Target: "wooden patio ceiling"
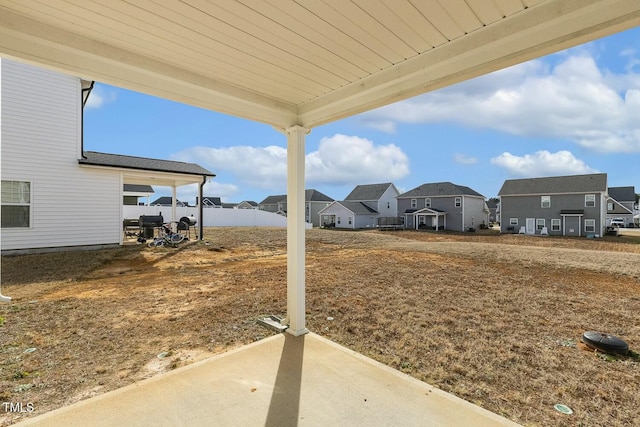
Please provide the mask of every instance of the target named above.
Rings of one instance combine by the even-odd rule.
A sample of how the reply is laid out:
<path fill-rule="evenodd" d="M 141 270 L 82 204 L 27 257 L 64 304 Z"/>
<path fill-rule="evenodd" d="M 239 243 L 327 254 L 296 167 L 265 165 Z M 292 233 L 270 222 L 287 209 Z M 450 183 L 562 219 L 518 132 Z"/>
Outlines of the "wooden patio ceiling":
<path fill-rule="evenodd" d="M 21 60 L 101 82 L 285 128 L 294 124 L 310 128 L 433 90 L 623 30 L 640 25 L 640 1 L 634 0 L 128 0 L 0 0 L 0 55 Z"/>

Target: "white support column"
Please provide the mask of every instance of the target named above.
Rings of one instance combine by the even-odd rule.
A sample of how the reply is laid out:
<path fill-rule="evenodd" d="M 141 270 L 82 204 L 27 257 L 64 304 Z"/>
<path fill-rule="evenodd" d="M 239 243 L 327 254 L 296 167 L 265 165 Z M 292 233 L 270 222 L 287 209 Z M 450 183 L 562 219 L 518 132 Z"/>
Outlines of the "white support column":
<path fill-rule="evenodd" d="M 295 336 L 306 334 L 308 331 L 305 326 L 305 136 L 310 130 L 300 126 L 296 125 L 285 129 L 287 140 L 287 311 L 288 327 L 287 332 Z"/>
<path fill-rule="evenodd" d="M 172 216 L 171 221 L 175 221 L 176 220 L 176 216 L 177 196 L 177 189 L 175 183 L 172 187 L 172 209 L 171 214 Z"/>

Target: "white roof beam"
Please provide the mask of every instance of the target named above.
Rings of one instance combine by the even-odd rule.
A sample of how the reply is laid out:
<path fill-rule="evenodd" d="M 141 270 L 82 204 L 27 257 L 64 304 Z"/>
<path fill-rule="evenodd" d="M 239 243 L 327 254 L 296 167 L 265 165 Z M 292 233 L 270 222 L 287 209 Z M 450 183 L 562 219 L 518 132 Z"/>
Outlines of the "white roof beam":
<path fill-rule="evenodd" d="M 0 52 L 4 55 L 73 75 L 176 101 L 281 127 L 286 127 L 296 123 L 296 106 L 227 83 L 202 76 L 151 58 L 146 57 L 42 23 L 0 7 Z"/>

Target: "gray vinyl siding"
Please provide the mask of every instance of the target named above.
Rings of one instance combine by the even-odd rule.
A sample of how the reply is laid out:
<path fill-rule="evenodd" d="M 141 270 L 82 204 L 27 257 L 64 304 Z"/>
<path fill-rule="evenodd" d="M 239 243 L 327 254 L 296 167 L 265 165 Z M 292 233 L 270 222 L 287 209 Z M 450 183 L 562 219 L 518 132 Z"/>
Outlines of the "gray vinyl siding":
<path fill-rule="evenodd" d="M 416 199 L 417 203 L 416 209 L 420 210 L 426 207 L 426 199 L 431 198 L 431 208 L 440 210 L 446 212 L 446 229 L 456 231 L 466 231 L 471 227 L 478 228 L 483 221 L 487 222 L 487 216 L 484 210 L 484 199 L 478 197 L 466 196 L 429 197 L 419 196 L 421 197 L 398 198 L 398 215 L 405 217 L 405 227 L 412 230 L 415 226 L 413 222 L 413 215 L 404 214 L 408 209 L 412 209 L 411 204 L 411 199 Z M 454 206 L 456 197 L 460 197 L 462 205 L 459 207 Z M 464 224 L 463 221 L 463 211 L 464 213 Z"/>
<path fill-rule="evenodd" d="M 320 219 L 319 212 L 326 207 L 332 203 L 330 202 L 324 202 L 312 201 L 310 202 L 306 202 L 306 205 L 310 207 L 307 215 L 306 213 L 306 222 L 310 222 L 315 227 L 320 227 Z"/>
<path fill-rule="evenodd" d="M 81 88 L 79 78 L 57 73 L 2 58 L 0 62 L 0 112 L 1 166 L 2 180 L 30 181 L 32 186 L 31 215 L 31 226 L 27 228 L 3 228 L 1 232 L 1 250 L 27 249 L 88 245 L 118 244 L 121 240 L 122 181 L 119 172 L 79 167 L 81 128 Z"/>
<path fill-rule="evenodd" d="M 580 236 L 586 236 L 584 223 L 586 219 L 595 219 L 595 233 L 602 235 L 604 225 L 604 217 L 603 213 L 606 209 L 603 194 L 596 192 L 588 193 L 550 195 L 550 208 L 541 208 L 541 195 L 513 196 L 501 196 L 501 233 L 518 233 L 519 228 L 526 225 L 526 218 L 543 219 L 550 235 L 563 235 L 563 227 L 561 211 L 565 210 L 581 210 L 585 213 L 580 220 Z M 595 194 L 595 207 L 585 207 L 585 194 Z M 561 219 L 561 226 L 559 231 L 551 231 L 551 219 Z M 510 225 L 510 218 L 518 218 L 518 226 Z M 572 228 L 576 227 L 577 220 L 567 219 Z M 540 234 L 536 227 L 535 234 Z M 513 230 L 508 230 L 508 227 L 513 227 Z M 570 234 L 567 230 L 564 234 Z M 575 235 L 579 235 L 576 230 Z"/>
<path fill-rule="evenodd" d="M 464 196 L 463 200 L 464 218 L 464 225 L 463 230 L 467 230 L 470 228 L 479 229 L 482 224 L 488 225 L 489 221 L 488 212 L 484 211 L 485 202 L 484 198 L 469 196 Z"/>

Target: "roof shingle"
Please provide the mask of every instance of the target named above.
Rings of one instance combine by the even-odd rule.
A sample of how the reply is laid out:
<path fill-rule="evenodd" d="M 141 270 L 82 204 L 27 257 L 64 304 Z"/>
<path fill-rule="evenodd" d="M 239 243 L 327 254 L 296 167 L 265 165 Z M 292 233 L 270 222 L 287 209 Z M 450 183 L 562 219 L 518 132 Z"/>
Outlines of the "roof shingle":
<path fill-rule="evenodd" d="M 85 151 L 84 157 L 77 161 L 82 164 L 122 168 L 128 169 L 145 170 L 163 172 L 214 177 L 214 173 L 196 164 L 183 162 L 155 159 L 122 155 Z"/>
<path fill-rule="evenodd" d="M 594 192 L 605 192 L 607 189 L 607 173 L 594 174 L 533 178 L 506 180 L 498 194 L 501 196 L 518 195 L 549 194 L 583 193 Z"/>
<path fill-rule="evenodd" d="M 417 197 L 455 196 L 464 196 L 462 195 L 485 197 L 468 187 L 455 184 L 448 182 L 440 182 L 438 183 L 429 183 L 423 184 L 398 196 L 398 198 Z"/>
<path fill-rule="evenodd" d="M 357 185 L 345 199 L 345 201 L 370 201 L 379 200 L 392 183 L 381 183 L 379 184 Z"/>

